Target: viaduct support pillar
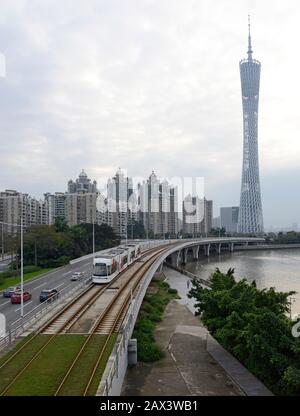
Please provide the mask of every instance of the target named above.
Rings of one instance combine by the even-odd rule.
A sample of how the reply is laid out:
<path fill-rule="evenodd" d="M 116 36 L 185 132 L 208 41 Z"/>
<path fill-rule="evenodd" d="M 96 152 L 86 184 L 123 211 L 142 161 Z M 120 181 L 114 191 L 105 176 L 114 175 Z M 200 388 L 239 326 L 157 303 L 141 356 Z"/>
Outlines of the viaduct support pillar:
<path fill-rule="evenodd" d="M 173 267 L 177 267 L 177 268 L 179 267 L 179 263 L 180 251 L 179 251 L 172 253 L 170 256 L 171 260 L 171 264 Z"/>
<path fill-rule="evenodd" d="M 188 248 L 186 248 L 181 251 L 182 255 L 182 265 L 184 265 L 188 262 L 187 261 Z"/>
<path fill-rule="evenodd" d="M 204 246 L 205 248 L 205 254 L 208 258 L 210 255 L 210 246 L 212 245 L 208 244 Z"/>
<path fill-rule="evenodd" d="M 193 260 L 195 261 L 199 259 L 199 252 L 200 246 L 195 246 L 192 248 L 193 252 Z"/>

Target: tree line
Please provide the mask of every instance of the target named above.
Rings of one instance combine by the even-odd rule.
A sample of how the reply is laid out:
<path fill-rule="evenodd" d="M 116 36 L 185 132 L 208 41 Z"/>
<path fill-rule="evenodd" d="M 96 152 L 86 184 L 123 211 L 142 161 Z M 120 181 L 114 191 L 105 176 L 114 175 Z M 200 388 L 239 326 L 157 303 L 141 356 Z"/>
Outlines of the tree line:
<path fill-rule="evenodd" d="M 93 224 L 82 224 L 70 227 L 66 223 L 64 219 L 57 218 L 54 225 L 34 225 L 25 230 L 24 235 L 24 265 L 33 265 L 43 268 L 58 267 L 68 263 L 72 259 L 91 253 L 93 249 Z M 97 251 L 119 245 L 121 241 L 114 231 L 110 226 L 103 224 L 94 224 L 95 238 L 95 251 Z M 19 269 L 20 265 L 20 234 L 6 235 L 6 244 L 7 252 L 11 253 L 12 257 L 17 253 L 16 259 L 12 263 L 12 268 Z"/>

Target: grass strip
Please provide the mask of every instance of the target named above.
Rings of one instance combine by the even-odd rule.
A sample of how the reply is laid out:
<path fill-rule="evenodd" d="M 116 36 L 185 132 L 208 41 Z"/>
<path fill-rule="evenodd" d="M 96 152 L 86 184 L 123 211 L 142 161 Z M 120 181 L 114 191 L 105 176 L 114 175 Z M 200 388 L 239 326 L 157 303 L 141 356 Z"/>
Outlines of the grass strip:
<path fill-rule="evenodd" d="M 5 388 L 13 379 L 25 366 L 39 349 L 47 342 L 48 336 L 45 335 L 37 337 L 20 351 L 14 358 L 0 369 L 0 394 Z M 17 343 L 15 347 L 2 357 L 0 361 L 0 366 L 5 363 L 7 359 L 11 357 L 16 351 L 18 351 L 23 344 L 28 341 L 29 337 L 27 337 L 21 341 L 22 342 Z"/>
<path fill-rule="evenodd" d="M 64 385 L 58 395 L 67 396 L 82 396 L 99 356 L 103 346 L 108 336 L 97 334 L 91 337 L 91 339 L 77 362 L 73 368 Z M 105 368 L 109 356 L 115 342 L 116 336 L 114 335 L 109 341 L 98 369 L 96 372 L 88 394 L 94 395 L 95 394 Z"/>
<path fill-rule="evenodd" d="M 3 283 L 0 284 L 0 291 L 1 291 L 11 286 L 21 285 L 20 284 L 20 276 L 14 276 L 16 277 L 11 277 L 5 278 Z M 51 271 L 55 269 L 51 268 L 47 268 L 49 269 L 42 269 L 38 271 L 27 273 L 24 274 L 24 282 L 29 280 L 33 280 L 33 279 L 38 277 Z"/>
<path fill-rule="evenodd" d="M 53 396 L 60 382 L 64 376 L 84 342 L 86 335 L 69 335 L 63 334 L 61 335 L 57 335 L 17 380 L 12 386 L 6 394 L 12 396 Z M 39 335 L 36 342 L 41 342 L 42 338 L 52 336 L 50 335 Z"/>

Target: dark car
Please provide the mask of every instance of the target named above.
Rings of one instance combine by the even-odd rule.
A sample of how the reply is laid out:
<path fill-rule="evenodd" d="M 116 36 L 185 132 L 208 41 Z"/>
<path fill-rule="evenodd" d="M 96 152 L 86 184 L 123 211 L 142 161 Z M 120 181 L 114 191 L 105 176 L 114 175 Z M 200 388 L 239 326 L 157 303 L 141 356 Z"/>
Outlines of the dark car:
<path fill-rule="evenodd" d="M 44 289 L 40 294 L 40 302 L 42 302 L 46 301 L 50 302 L 58 298 L 59 294 L 57 290 L 55 289 Z"/>
<path fill-rule="evenodd" d="M 16 304 L 21 303 L 22 296 L 21 295 L 21 291 L 15 291 L 11 296 L 11 303 L 13 304 L 18 303 Z M 31 299 L 32 297 L 32 295 L 28 292 L 23 292 L 23 302 L 25 302 Z"/>
<path fill-rule="evenodd" d="M 3 297 L 5 297 L 10 298 L 14 292 L 19 291 L 20 289 L 20 287 L 16 286 L 11 286 L 13 287 L 9 287 L 3 291 Z"/>

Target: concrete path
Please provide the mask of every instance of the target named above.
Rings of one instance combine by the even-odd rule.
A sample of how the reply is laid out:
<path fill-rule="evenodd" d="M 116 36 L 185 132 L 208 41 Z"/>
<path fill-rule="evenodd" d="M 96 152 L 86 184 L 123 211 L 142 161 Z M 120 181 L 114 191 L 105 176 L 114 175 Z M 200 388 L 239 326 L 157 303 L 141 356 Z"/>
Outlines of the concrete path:
<path fill-rule="evenodd" d="M 243 395 L 242 391 L 230 380 L 223 369 L 211 356 L 206 349 L 207 331 L 196 316 L 192 313 L 194 301 L 186 297 L 188 278 L 168 269 L 168 279 L 172 279 L 171 286 L 178 289 L 182 297 L 180 300 L 174 300 L 170 302 L 165 311 L 163 320 L 158 326 L 155 332 L 155 340 L 165 353 L 165 357 L 158 362 L 146 364 L 141 363 L 128 369 L 124 382 L 122 396 L 143 396 L 147 395 L 152 396 L 160 395 L 165 396 L 202 396 L 206 395 L 217 396 Z"/>
<path fill-rule="evenodd" d="M 166 308 L 163 320 L 156 328 L 155 337 L 157 343 L 165 353 L 165 357 L 158 362 L 146 364 L 142 363 L 128 369 L 123 386 L 122 395 L 127 396 L 154 396 L 158 395 L 165 396 L 205 396 L 234 396 L 241 395 L 258 396 L 273 395 L 270 391 L 215 340 L 209 335 L 206 329 L 201 323 L 198 317 L 194 317 L 195 307 L 194 309 L 195 299 L 188 299 L 187 293 L 191 286 L 190 279 L 176 271 L 169 268 L 164 268 L 164 274 L 171 287 L 177 289 L 181 299 L 172 301 Z"/>

